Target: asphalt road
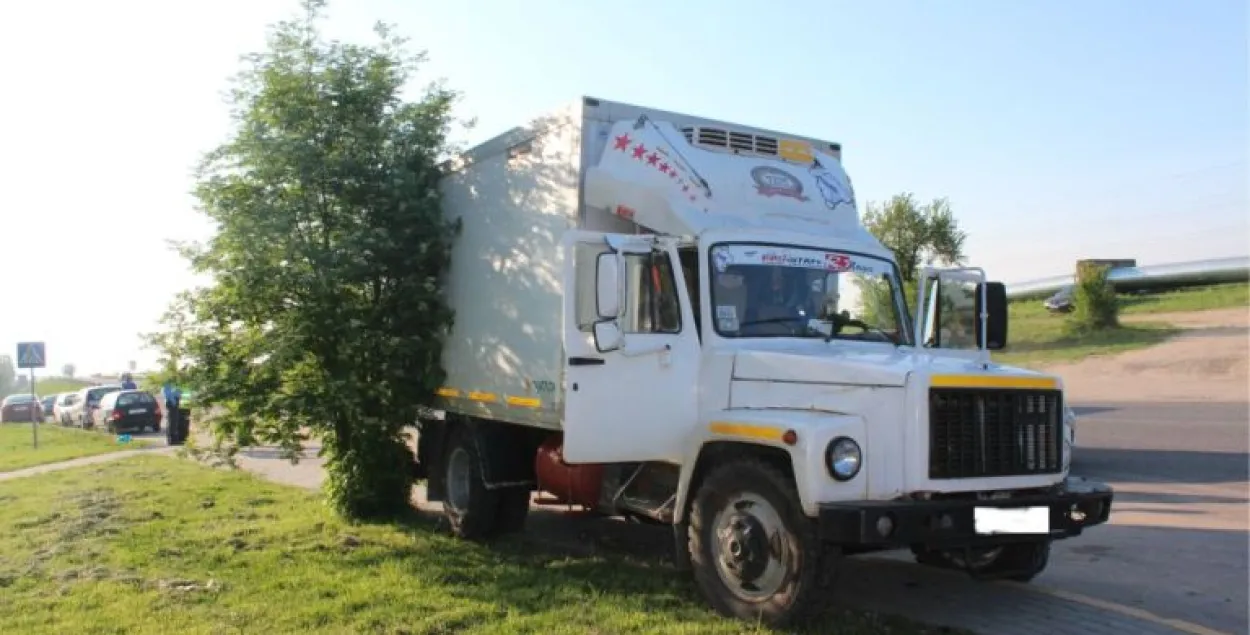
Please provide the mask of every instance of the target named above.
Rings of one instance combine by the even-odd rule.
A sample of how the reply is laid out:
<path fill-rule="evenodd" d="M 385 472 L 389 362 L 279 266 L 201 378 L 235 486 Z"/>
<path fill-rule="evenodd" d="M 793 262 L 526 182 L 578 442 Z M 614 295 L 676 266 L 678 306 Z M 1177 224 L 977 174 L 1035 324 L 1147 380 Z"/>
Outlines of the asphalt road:
<path fill-rule="evenodd" d="M 1079 416 L 1072 474 L 1105 480 L 1117 489 L 1110 524 L 1057 544 L 1053 564 L 1035 583 L 1147 610 L 1161 617 L 1179 619 L 1228 633 L 1250 633 L 1247 617 L 1250 523 L 1248 493 L 1250 486 L 1250 403 L 1085 403 L 1072 406 Z"/>

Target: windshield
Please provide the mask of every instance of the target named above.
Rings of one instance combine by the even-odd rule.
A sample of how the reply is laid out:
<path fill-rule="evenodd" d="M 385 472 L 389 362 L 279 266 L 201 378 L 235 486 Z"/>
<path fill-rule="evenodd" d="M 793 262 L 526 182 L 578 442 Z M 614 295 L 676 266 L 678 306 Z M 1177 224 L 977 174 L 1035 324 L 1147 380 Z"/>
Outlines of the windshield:
<path fill-rule="evenodd" d="M 94 388 L 89 390 L 86 397 L 86 401 L 90 404 L 98 403 L 99 401 L 104 395 L 121 390 L 120 386 L 111 386 L 109 387 Z"/>
<path fill-rule="evenodd" d="M 711 293 L 715 329 L 722 337 L 805 337 L 910 344 L 908 332 L 902 327 L 898 309 L 902 299 L 894 265 L 887 260 L 856 254 L 816 249 L 753 244 L 720 244 L 711 249 L 712 270 Z"/>

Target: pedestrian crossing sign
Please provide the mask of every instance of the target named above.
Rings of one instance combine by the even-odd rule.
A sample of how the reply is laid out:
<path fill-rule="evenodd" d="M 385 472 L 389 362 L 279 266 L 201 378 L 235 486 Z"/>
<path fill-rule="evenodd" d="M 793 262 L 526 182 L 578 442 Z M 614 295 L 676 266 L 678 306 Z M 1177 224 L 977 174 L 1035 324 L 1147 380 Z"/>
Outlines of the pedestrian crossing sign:
<path fill-rule="evenodd" d="M 19 369 L 25 369 L 44 368 L 46 364 L 45 346 L 45 342 L 19 342 L 17 346 L 17 365 Z"/>

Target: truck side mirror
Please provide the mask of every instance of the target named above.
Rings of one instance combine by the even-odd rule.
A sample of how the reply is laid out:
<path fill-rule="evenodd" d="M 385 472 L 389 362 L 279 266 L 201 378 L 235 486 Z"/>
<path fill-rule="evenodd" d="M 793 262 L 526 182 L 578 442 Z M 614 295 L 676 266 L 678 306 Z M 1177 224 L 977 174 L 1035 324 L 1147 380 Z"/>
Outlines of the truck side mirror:
<path fill-rule="evenodd" d="M 621 258 L 617 253 L 599 253 L 596 263 L 596 312 L 599 320 L 614 320 L 620 315 L 621 284 L 620 275 L 620 266 Z"/>
<path fill-rule="evenodd" d="M 976 323 L 976 335 L 978 344 L 982 341 L 982 323 L 979 316 L 982 312 L 982 287 L 984 287 L 984 299 L 987 316 L 984 327 L 985 331 L 984 341 L 988 350 L 1000 350 L 1006 347 L 1008 336 L 1008 305 L 1007 296 L 1004 283 L 998 282 L 987 282 L 982 285 L 978 285 L 975 296 Z"/>
<path fill-rule="evenodd" d="M 597 351 L 601 353 L 611 352 L 620 348 L 623 340 L 623 334 L 617 321 L 613 319 L 611 320 L 604 320 L 597 322 L 593 325 L 593 331 L 594 343 Z"/>

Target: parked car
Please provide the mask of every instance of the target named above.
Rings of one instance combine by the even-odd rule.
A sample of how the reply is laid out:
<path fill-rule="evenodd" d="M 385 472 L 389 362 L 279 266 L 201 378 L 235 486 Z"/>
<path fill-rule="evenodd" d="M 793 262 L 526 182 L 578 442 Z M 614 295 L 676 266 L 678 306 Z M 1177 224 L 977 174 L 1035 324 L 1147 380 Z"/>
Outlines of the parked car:
<path fill-rule="evenodd" d="M 144 431 L 148 429 L 158 433 L 161 427 L 162 413 L 157 400 L 150 394 L 142 390 L 126 389 L 111 392 L 103 395 L 100 399 L 98 407 L 93 412 L 94 426 L 105 429 L 112 433 L 133 430 Z"/>
<path fill-rule="evenodd" d="M 84 388 L 78 391 L 76 401 L 71 407 L 71 422 L 85 429 L 92 427 L 93 423 L 93 413 L 99 406 L 100 399 L 108 394 L 122 390 L 120 385 L 112 384 Z"/>
<path fill-rule="evenodd" d="M 0 402 L 0 422 L 21 422 L 40 421 L 42 417 L 42 407 L 39 401 L 29 394 L 23 393 L 10 395 Z"/>
<path fill-rule="evenodd" d="M 1073 288 L 1070 285 L 1061 289 L 1053 295 L 1044 301 L 1043 305 L 1046 310 L 1051 313 L 1068 313 L 1074 310 Z"/>
<path fill-rule="evenodd" d="M 55 403 L 59 395 L 57 394 L 52 394 L 43 397 L 40 401 L 41 403 L 42 419 L 47 419 L 53 415 Z"/>
<path fill-rule="evenodd" d="M 78 398 L 78 393 L 74 392 L 64 393 L 59 395 L 53 407 L 52 417 L 57 424 L 64 426 L 72 425 L 73 420 L 71 417 L 72 407 Z"/>

